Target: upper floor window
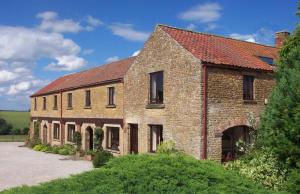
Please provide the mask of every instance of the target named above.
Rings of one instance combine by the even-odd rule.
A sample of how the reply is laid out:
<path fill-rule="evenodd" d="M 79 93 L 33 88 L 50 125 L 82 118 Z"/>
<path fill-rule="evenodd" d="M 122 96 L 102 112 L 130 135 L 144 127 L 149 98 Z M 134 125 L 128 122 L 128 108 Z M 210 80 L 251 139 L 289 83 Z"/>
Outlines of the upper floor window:
<path fill-rule="evenodd" d="M 161 71 L 159 72 L 150 73 L 150 103 L 155 104 L 162 104 L 163 102 L 163 72 Z"/>
<path fill-rule="evenodd" d="M 73 124 L 68 124 L 67 129 L 67 141 L 72 142 L 74 142 L 74 137 L 75 129 L 75 125 Z"/>
<path fill-rule="evenodd" d="M 90 90 L 88 90 L 86 91 L 85 100 L 85 105 L 86 107 L 90 107 L 91 105 L 91 94 Z"/>
<path fill-rule="evenodd" d="M 34 98 L 34 110 L 37 110 L 37 98 Z"/>
<path fill-rule="evenodd" d="M 72 108 L 72 93 L 68 93 L 67 96 L 68 100 L 67 98 L 68 105 L 68 108 Z"/>
<path fill-rule="evenodd" d="M 150 152 L 156 152 L 157 149 L 159 144 L 161 144 L 163 141 L 163 126 L 161 125 L 150 125 Z"/>
<path fill-rule="evenodd" d="M 58 123 L 54 123 L 53 126 L 53 138 L 55 139 L 59 139 L 60 137 L 60 124 Z"/>
<path fill-rule="evenodd" d="M 57 109 L 58 108 L 57 101 L 57 95 L 54 95 L 54 103 L 53 101 L 54 104 L 53 109 Z"/>
<path fill-rule="evenodd" d="M 114 100 L 115 92 L 115 88 L 113 87 L 109 87 L 108 90 L 108 105 L 115 105 L 115 101 L 114 103 L 115 99 Z"/>
<path fill-rule="evenodd" d="M 243 99 L 246 100 L 252 100 L 254 99 L 253 90 L 254 77 L 252 76 L 245 75 L 244 77 L 243 75 Z"/>
<path fill-rule="evenodd" d="M 47 101 L 46 103 L 46 97 L 43 97 L 43 110 L 46 110 L 47 106 L 46 108 Z"/>

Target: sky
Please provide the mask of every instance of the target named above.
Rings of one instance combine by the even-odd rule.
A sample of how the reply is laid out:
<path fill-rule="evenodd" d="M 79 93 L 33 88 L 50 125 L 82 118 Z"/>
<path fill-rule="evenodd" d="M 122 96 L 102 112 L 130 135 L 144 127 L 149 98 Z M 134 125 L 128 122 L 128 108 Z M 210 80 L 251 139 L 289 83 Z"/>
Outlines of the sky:
<path fill-rule="evenodd" d="M 29 110 L 29 96 L 58 77 L 132 56 L 137 55 L 157 24 L 163 24 L 201 32 L 215 34 L 268 45 L 274 45 L 274 32 L 285 30 L 292 32 L 299 21 L 295 14 L 297 10 L 297 0 L 253 0 L 249 1 L 225 0 L 204 1 L 200 0 L 153 0 L 149 1 L 143 0 L 135 0 L 121 1 L 113 0 L 107 1 L 89 0 L 2 0 L 0 7 L 0 110 Z"/>

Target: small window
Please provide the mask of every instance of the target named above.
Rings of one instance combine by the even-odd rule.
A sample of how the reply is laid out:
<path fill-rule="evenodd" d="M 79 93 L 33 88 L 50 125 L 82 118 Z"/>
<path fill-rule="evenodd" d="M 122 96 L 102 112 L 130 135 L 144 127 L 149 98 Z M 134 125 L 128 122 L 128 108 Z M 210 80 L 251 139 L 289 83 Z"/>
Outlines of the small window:
<path fill-rule="evenodd" d="M 91 95 L 90 90 L 87 90 L 86 92 L 85 101 L 85 105 L 86 107 L 90 107 L 91 105 Z"/>
<path fill-rule="evenodd" d="M 37 108 L 37 98 L 34 98 L 34 109 L 36 112 Z"/>
<path fill-rule="evenodd" d="M 274 62 L 273 58 L 263 56 L 259 56 L 259 59 L 266 63 L 270 65 L 274 65 Z"/>
<path fill-rule="evenodd" d="M 108 101 L 108 105 L 115 105 L 114 99 L 115 93 L 115 88 L 113 87 L 109 87 L 108 90 L 108 98 L 109 96 Z"/>
<path fill-rule="evenodd" d="M 46 110 L 47 106 L 46 108 L 46 102 L 47 104 L 46 99 L 46 97 L 43 97 L 43 110 Z"/>
<path fill-rule="evenodd" d="M 245 75 L 243 78 L 243 99 L 246 100 L 252 100 L 254 99 L 253 90 L 254 77 L 253 76 L 249 76 Z"/>
<path fill-rule="evenodd" d="M 54 95 L 54 104 L 53 109 L 57 109 L 58 105 L 57 107 L 57 95 Z"/>
<path fill-rule="evenodd" d="M 156 152 L 158 145 L 162 143 L 163 141 L 163 126 L 161 125 L 150 125 L 150 152 Z"/>
<path fill-rule="evenodd" d="M 72 142 L 74 142 L 74 137 L 75 129 L 75 125 L 73 124 L 68 124 L 67 129 L 67 141 Z"/>
<path fill-rule="evenodd" d="M 163 102 L 163 72 L 161 71 L 159 72 L 151 73 L 150 76 L 150 103 L 153 104 L 162 104 Z"/>
<path fill-rule="evenodd" d="M 72 108 L 72 93 L 68 93 L 67 97 L 68 99 L 68 108 Z"/>
<path fill-rule="evenodd" d="M 60 124 L 56 123 L 54 123 L 53 126 L 53 138 L 59 140 L 60 136 Z"/>
<path fill-rule="evenodd" d="M 110 149 L 115 150 L 119 150 L 119 128 L 117 127 L 107 127 L 107 138 L 106 136 L 107 142 L 107 148 Z"/>

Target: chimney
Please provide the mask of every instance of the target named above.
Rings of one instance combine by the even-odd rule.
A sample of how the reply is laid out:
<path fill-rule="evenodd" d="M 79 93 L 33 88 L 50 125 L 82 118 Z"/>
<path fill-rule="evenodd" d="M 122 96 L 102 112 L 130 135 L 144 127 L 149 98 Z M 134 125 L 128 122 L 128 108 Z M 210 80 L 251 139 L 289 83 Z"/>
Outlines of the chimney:
<path fill-rule="evenodd" d="M 287 31 L 278 31 L 280 32 L 276 32 L 275 35 L 275 47 L 277 48 L 281 48 L 283 46 L 284 42 L 290 35 L 291 34 Z"/>

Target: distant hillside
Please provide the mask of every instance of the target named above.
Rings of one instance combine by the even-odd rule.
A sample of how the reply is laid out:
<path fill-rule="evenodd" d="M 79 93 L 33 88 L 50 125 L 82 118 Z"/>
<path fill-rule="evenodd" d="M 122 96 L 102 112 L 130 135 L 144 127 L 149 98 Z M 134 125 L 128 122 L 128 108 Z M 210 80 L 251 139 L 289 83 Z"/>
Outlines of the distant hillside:
<path fill-rule="evenodd" d="M 0 114 L 0 118 L 1 118 L 5 119 L 8 123 L 12 124 L 14 128 L 19 128 L 21 129 L 25 127 L 29 127 L 29 122 L 30 116 L 29 112 L 21 111 L 2 111 L 1 109 Z"/>

